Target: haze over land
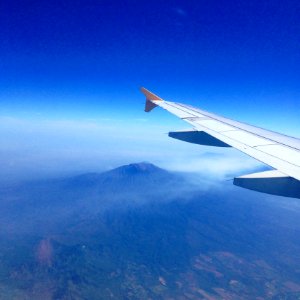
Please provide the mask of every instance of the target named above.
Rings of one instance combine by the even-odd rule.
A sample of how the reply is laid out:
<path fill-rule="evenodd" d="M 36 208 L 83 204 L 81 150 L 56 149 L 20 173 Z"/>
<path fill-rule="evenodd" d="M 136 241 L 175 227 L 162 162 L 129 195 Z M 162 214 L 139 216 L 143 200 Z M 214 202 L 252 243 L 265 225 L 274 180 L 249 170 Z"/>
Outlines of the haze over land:
<path fill-rule="evenodd" d="M 271 197 L 239 189 L 226 184 L 208 190 L 198 176 L 197 187 L 189 174 L 169 172 L 147 163 L 141 163 L 124 166 L 101 174 L 91 173 L 69 178 L 33 182 L 1 190 L 0 208 L 1 222 L 0 245 L 1 268 L 0 281 L 1 299 L 195 299 L 256 299 L 297 299 L 300 295 L 300 260 L 298 254 L 300 250 L 300 207 L 297 201 L 276 197 Z"/>

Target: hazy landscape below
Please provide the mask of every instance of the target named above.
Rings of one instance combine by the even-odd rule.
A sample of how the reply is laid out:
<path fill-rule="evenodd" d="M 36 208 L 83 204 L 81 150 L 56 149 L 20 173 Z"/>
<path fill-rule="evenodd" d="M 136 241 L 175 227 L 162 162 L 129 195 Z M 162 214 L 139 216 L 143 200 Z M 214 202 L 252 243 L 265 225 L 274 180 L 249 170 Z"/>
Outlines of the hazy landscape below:
<path fill-rule="evenodd" d="M 298 200 L 269 196 L 232 187 L 231 182 L 223 182 L 215 186 L 194 174 L 172 173 L 147 163 L 123 166 L 105 173 L 89 173 L 74 177 L 34 181 L 1 187 L 0 200 L 0 299 L 210 299 L 300 299 L 300 206 Z"/>

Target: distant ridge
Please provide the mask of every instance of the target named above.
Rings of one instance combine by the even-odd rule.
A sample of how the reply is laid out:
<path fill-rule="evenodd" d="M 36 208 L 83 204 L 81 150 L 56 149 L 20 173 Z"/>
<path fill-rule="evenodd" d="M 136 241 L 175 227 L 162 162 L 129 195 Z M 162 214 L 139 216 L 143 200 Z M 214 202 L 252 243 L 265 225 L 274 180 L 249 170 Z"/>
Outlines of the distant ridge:
<path fill-rule="evenodd" d="M 104 180 L 109 180 L 113 181 L 117 180 L 124 179 L 128 180 L 129 178 L 144 177 L 172 177 L 173 174 L 148 162 L 142 162 L 138 163 L 133 163 L 115 168 L 101 173 L 92 172 L 90 173 L 86 173 L 73 177 L 63 179 L 64 182 L 82 184 L 92 185 L 100 182 Z"/>
<path fill-rule="evenodd" d="M 168 174 L 168 172 L 158 167 L 153 164 L 146 162 L 142 162 L 140 163 L 134 163 L 118 167 L 109 171 L 105 172 L 107 174 L 114 174 L 125 175 L 129 175 L 154 174 Z"/>
<path fill-rule="evenodd" d="M 176 190 L 176 187 L 182 186 L 188 183 L 178 174 L 173 173 L 158 167 L 156 165 L 146 162 L 141 162 L 139 163 L 133 163 L 125 165 L 100 173 L 85 173 L 77 176 L 65 178 L 60 180 L 56 180 L 53 182 L 58 190 L 61 189 L 77 194 L 76 198 L 83 193 L 90 194 L 90 193 L 103 194 L 112 193 L 121 197 L 125 193 L 135 191 L 136 194 L 155 193 L 161 191 L 167 191 Z M 45 182 L 45 183 L 47 187 L 47 182 Z"/>

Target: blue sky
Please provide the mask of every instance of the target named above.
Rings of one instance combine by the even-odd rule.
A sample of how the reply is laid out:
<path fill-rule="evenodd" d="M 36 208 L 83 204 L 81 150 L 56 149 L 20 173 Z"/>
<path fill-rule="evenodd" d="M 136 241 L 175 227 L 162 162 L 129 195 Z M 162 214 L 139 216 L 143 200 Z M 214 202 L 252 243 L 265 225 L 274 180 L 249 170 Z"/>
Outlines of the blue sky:
<path fill-rule="evenodd" d="M 162 111 L 156 110 L 150 114 L 143 113 L 144 100 L 139 91 L 139 86 L 144 86 L 167 99 L 186 103 L 239 120 L 299 137 L 300 120 L 299 116 L 300 108 L 300 1 L 142 1 L 43 1 L 2 1 L 0 5 L 0 99 L 1 103 L 0 124 L 1 179 L 50 175 L 87 171 L 99 171 L 125 163 L 146 160 L 154 162 L 164 167 L 179 170 L 209 169 L 225 173 L 231 169 L 254 168 L 255 162 L 235 152 L 199 147 L 168 139 L 165 133 L 171 130 L 186 128 L 185 124 Z M 217 161 L 210 169 L 210 164 Z"/>

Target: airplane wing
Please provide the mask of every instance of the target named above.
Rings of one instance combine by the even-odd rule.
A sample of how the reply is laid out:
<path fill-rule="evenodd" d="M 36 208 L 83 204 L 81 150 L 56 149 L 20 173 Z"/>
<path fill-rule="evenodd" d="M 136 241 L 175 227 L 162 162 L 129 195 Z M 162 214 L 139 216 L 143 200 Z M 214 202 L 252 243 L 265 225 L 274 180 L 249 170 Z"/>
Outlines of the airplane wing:
<path fill-rule="evenodd" d="M 243 152 L 269 166 L 274 170 L 256 173 L 234 178 L 234 184 L 246 188 L 266 193 L 290 197 L 300 198 L 300 140 L 296 138 L 291 137 L 232 120 L 183 104 L 166 101 L 144 88 L 141 88 L 141 92 L 146 96 L 145 112 L 149 112 L 158 105 L 193 126 L 192 130 L 172 132 L 168 133 L 170 137 L 192 143 L 210 146 L 225 147 L 233 147 Z"/>

